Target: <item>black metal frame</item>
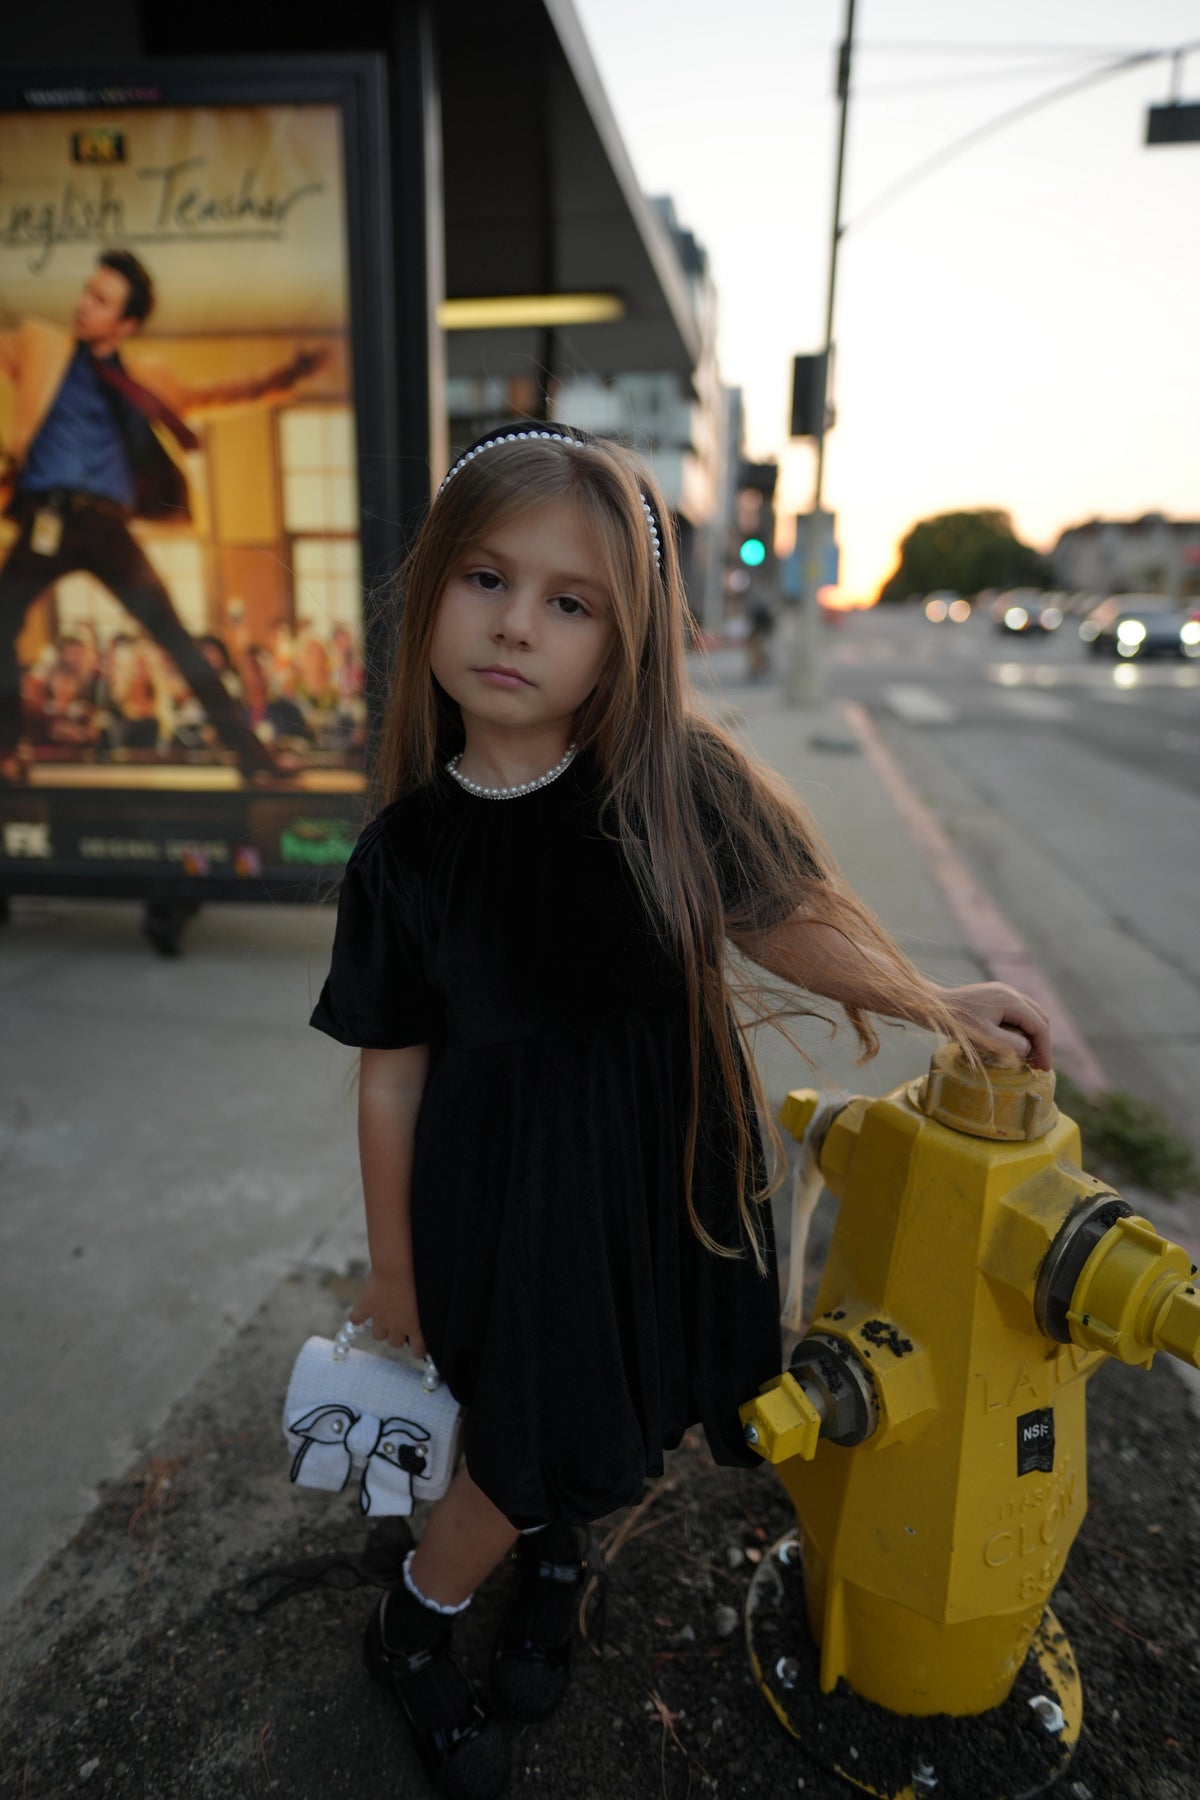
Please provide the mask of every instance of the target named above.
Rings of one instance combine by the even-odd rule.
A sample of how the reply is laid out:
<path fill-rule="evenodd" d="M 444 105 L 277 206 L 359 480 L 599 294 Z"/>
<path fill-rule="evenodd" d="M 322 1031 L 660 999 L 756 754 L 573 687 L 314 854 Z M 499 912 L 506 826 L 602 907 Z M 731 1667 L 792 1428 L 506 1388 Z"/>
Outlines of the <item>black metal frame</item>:
<path fill-rule="evenodd" d="M 338 106 L 342 120 L 352 373 L 360 504 L 360 545 L 365 592 L 375 592 L 397 567 L 404 543 L 428 498 L 429 419 L 427 206 L 421 118 L 425 92 L 433 72 L 418 40 L 395 44 L 399 67 L 377 54 L 178 57 L 0 70 L 0 113 L 238 105 L 320 104 Z M 0 859 L 0 893 L 138 899 L 187 905 L 212 900 L 308 900 L 327 897 L 336 887 L 337 867 L 264 869 L 262 877 L 141 875 L 135 869 L 80 865 L 39 870 L 36 861 Z M 286 790 L 192 796 L 184 791 L 87 789 L 88 800 L 121 791 L 133 831 L 158 809 L 178 819 L 196 798 L 209 807 L 228 798 L 232 822 L 257 801 L 287 805 Z M 387 668 L 389 631 L 376 606 L 364 605 L 364 643 L 372 737 L 381 703 L 380 668 Z M 291 796 L 296 812 L 317 820 L 361 812 L 360 796 L 297 794 Z M 0 819 L 21 819 L 46 790 L 0 788 Z M 65 95 L 58 108 L 30 97 L 39 92 Z M 393 111 L 397 121 L 394 143 L 388 119 Z"/>

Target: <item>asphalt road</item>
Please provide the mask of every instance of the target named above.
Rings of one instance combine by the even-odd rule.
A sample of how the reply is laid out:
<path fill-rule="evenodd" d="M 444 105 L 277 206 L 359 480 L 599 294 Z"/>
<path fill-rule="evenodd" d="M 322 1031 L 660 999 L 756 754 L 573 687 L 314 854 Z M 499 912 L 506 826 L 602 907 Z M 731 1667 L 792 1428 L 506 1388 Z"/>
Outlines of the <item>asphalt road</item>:
<path fill-rule="evenodd" d="M 908 607 L 853 615 L 824 634 L 824 672 L 827 689 L 866 705 L 913 783 L 1063 995 L 1114 1086 L 1162 1104 L 1175 1126 L 1200 1147 L 1195 1095 L 1200 1089 L 1200 934 L 1196 931 L 1200 860 L 1200 663 L 1117 664 L 1086 655 L 1073 626 L 1035 642 L 1001 634 L 982 616 L 963 626 L 932 626 Z"/>
<path fill-rule="evenodd" d="M 930 626 L 917 609 L 906 607 L 850 615 L 826 634 L 826 666 L 832 688 L 862 702 L 881 715 L 912 726 L 995 727 L 1024 736 L 1041 733 L 1049 747 L 1060 738 L 1193 794 L 1200 793 L 1200 661 L 1162 660 L 1128 663 L 1089 655 L 1079 641 L 1075 622 L 1069 619 L 1059 631 L 1032 639 L 998 632 L 986 617 L 974 617 L 964 626 Z"/>

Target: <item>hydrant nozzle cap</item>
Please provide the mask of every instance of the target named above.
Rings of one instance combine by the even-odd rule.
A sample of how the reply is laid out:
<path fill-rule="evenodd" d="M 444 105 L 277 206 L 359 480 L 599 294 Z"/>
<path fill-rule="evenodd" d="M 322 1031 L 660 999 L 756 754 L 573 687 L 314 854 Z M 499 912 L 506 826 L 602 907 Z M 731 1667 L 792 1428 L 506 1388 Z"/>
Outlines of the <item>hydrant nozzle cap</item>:
<path fill-rule="evenodd" d="M 927 1077 L 914 1088 L 913 1096 L 919 1108 L 929 1117 L 950 1128 L 977 1137 L 1001 1141 L 1034 1141 L 1047 1135 L 1059 1118 L 1054 1101 L 1054 1072 L 1036 1070 L 1026 1064 L 1009 1067 L 993 1065 L 972 1066 L 955 1044 L 943 1044 L 934 1052 Z"/>
<path fill-rule="evenodd" d="M 798 1143 L 802 1141 L 821 1104 L 821 1097 L 817 1090 L 807 1088 L 791 1091 L 786 1095 L 779 1114 L 779 1122 Z"/>

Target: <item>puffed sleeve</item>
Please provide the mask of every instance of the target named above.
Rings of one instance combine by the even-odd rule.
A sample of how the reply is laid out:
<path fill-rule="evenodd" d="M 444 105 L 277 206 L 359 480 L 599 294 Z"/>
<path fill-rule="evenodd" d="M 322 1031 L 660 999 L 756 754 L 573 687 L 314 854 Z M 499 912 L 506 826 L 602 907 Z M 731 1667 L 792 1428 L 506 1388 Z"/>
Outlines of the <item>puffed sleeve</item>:
<path fill-rule="evenodd" d="M 407 918 L 402 884 L 389 859 L 378 827 L 367 827 L 347 864 L 341 888 L 330 970 L 309 1023 L 343 1044 L 361 1048 L 395 1049 L 435 1041 L 443 1032 L 443 1000 L 426 978 L 419 941 Z"/>

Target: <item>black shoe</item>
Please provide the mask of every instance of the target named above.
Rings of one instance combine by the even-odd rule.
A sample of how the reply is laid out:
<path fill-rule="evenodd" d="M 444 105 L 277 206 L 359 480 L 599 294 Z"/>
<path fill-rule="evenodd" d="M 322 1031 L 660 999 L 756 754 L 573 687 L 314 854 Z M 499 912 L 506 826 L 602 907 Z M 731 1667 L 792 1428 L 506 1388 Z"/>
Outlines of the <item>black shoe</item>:
<path fill-rule="evenodd" d="M 589 1555 L 589 1535 L 581 1528 L 554 1522 L 539 1532 L 521 1536 L 512 1554 L 517 1573 L 503 1619 L 490 1670 L 490 1694 L 498 1714 L 518 1722 L 533 1723 L 547 1719 L 560 1704 L 568 1684 L 571 1645 L 580 1586 L 589 1569 L 603 1574 Z"/>
<path fill-rule="evenodd" d="M 379 1607 L 370 1615 L 363 1648 L 368 1671 L 397 1701 L 422 1762 L 438 1791 L 452 1800 L 495 1800 L 507 1787 L 510 1771 L 510 1752 L 506 1734 L 450 1653 L 451 1628 L 449 1621 L 430 1614 L 399 1587 L 385 1598 L 395 1612 L 404 1614 L 416 1607 L 426 1615 L 417 1634 L 427 1641 L 409 1650 L 395 1648 L 386 1640 Z M 389 1615 L 387 1625 L 395 1642 L 408 1640 L 402 1629 L 396 1630 Z"/>

